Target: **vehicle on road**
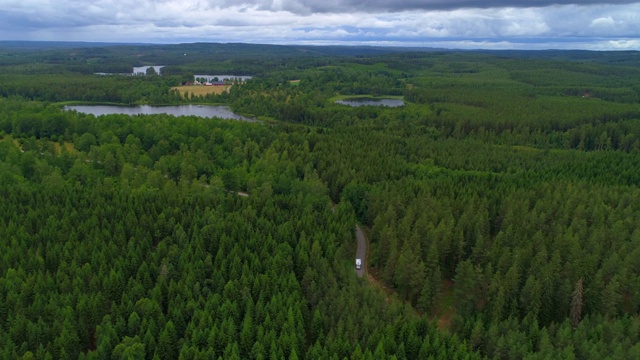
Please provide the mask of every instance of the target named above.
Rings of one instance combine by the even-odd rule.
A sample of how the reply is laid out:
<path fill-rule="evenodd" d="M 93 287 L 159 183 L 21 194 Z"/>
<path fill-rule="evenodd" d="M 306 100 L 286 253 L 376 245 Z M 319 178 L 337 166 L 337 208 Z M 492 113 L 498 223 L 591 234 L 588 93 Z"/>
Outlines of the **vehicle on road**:
<path fill-rule="evenodd" d="M 355 261 L 355 267 L 358 271 L 359 270 L 362 268 L 362 260 L 358 258 Z"/>

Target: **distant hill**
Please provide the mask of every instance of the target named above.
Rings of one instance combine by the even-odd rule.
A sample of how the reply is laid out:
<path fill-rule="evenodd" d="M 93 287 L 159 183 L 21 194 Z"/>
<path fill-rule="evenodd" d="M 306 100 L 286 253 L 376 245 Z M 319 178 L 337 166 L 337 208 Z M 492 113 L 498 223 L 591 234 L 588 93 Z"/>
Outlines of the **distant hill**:
<path fill-rule="evenodd" d="M 109 47 L 120 47 L 123 52 L 146 50 L 157 51 L 168 53 L 174 52 L 183 54 L 187 52 L 200 54 L 205 53 L 244 55 L 303 55 L 312 56 L 343 55 L 351 56 L 358 55 L 374 55 L 386 53 L 445 50 L 443 49 L 428 48 L 364 46 L 341 46 L 333 45 L 325 46 L 303 45 L 280 45 L 237 43 L 199 43 L 165 44 L 125 43 L 97 42 L 36 41 L 35 41 L 0 41 L 0 49 L 46 50 L 63 49 L 75 49 Z"/>
<path fill-rule="evenodd" d="M 199 43 L 163 44 L 44 41 L 0 41 L 0 57 L 0 66 L 13 66 L 17 64 L 38 63 L 58 67 L 60 71 L 67 71 L 88 73 L 97 72 L 128 72 L 132 66 L 156 65 L 161 64 L 167 66 L 189 66 L 191 71 L 197 72 L 210 71 L 211 63 L 216 63 L 215 71 L 235 71 L 244 74 L 253 74 L 279 66 L 286 66 L 287 61 L 282 60 L 294 58 L 323 59 L 339 57 L 371 57 L 403 53 L 466 53 L 485 54 L 507 58 L 531 58 L 603 63 L 627 66 L 640 66 L 640 58 L 637 51 L 601 51 L 551 50 L 532 51 L 518 50 L 460 50 L 420 47 L 346 46 L 282 45 L 235 43 Z M 3 70 L 12 73 L 18 70 L 12 68 Z M 265 60 L 271 63 L 266 65 Z M 52 71 L 49 67 L 46 71 Z"/>

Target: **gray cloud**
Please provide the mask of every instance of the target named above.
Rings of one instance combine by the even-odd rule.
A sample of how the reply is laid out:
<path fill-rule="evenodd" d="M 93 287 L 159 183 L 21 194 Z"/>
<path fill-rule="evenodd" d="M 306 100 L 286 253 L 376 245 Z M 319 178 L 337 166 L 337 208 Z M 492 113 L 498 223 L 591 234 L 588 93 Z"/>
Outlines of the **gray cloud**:
<path fill-rule="evenodd" d="M 416 10 L 432 10 L 481 9 L 511 7 L 519 8 L 536 7 L 544 7 L 556 5 L 616 5 L 638 3 L 639 0 L 517 0 L 385 0 L 257 0 L 225 0 L 221 2 L 217 1 L 209 2 L 213 6 L 245 6 L 256 7 L 262 10 L 270 10 L 274 11 L 283 10 L 299 14 L 322 13 L 336 13 L 356 11 L 361 12 L 398 12 Z"/>
<path fill-rule="evenodd" d="M 598 5 L 602 1 L 588 0 L 575 4 L 576 0 L 531 0 L 514 3 L 501 0 L 396 0 L 169 0 L 44 0 L 0 0 L 0 40 L 55 40 L 141 42 L 184 42 L 201 41 L 300 44 L 351 44 L 499 48 L 526 46 L 530 43 L 540 47 L 589 48 L 588 41 L 598 42 L 598 48 L 640 48 L 640 1 L 611 1 Z M 591 39 L 587 41 L 564 41 L 565 39 Z"/>

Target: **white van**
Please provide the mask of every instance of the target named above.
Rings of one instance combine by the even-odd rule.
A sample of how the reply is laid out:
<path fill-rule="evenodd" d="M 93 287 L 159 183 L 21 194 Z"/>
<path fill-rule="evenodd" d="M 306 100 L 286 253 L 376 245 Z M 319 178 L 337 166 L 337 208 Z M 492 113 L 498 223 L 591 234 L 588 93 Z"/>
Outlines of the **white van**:
<path fill-rule="evenodd" d="M 355 261 L 355 267 L 358 271 L 359 270 L 362 268 L 362 263 L 361 259 L 357 258 Z"/>

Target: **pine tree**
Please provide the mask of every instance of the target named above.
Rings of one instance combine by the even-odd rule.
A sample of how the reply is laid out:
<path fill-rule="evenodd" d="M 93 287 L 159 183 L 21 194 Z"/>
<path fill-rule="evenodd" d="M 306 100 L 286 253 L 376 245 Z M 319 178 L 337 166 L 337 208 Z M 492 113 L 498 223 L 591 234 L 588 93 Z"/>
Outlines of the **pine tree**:
<path fill-rule="evenodd" d="M 166 324 L 163 330 L 160 334 L 158 341 L 157 347 L 155 353 L 162 359 L 175 359 L 178 357 L 179 349 L 178 339 L 176 331 L 172 321 L 169 320 Z"/>

